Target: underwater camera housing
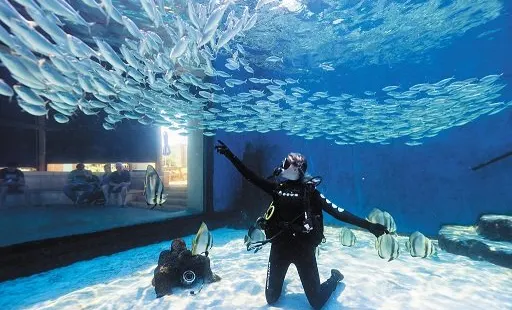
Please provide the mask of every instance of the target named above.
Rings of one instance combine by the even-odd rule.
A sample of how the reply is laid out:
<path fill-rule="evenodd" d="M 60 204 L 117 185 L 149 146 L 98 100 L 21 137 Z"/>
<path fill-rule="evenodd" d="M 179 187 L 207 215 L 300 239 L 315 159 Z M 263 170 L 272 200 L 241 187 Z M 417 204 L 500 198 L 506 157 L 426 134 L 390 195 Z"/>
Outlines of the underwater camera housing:
<path fill-rule="evenodd" d="M 195 281 L 196 280 L 196 276 L 194 272 L 190 270 L 186 270 L 182 275 L 182 277 L 181 281 L 183 285 L 188 286 L 192 285 Z"/>

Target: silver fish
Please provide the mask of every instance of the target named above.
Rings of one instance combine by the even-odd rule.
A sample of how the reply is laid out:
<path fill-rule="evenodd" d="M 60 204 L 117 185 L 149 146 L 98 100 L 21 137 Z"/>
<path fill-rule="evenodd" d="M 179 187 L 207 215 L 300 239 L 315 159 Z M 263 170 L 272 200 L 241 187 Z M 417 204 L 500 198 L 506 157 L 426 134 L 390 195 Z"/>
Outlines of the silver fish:
<path fill-rule="evenodd" d="M 189 42 L 186 36 L 183 36 L 179 41 L 172 49 L 169 57 L 174 61 L 182 55 L 183 55 L 187 48 Z"/>
<path fill-rule="evenodd" d="M 47 115 L 48 111 L 45 107 L 45 106 L 31 104 L 23 101 L 22 100 L 18 100 L 18 105 L 26 112 L 32 115 L 37 116 L 43 116 Z"/>
<path fill-rule="evenodd" d="M 189 19 L 192 23 L 197 29 L 200 29 L 201 27 L 198 21 L 198 17 L 195 11 L 193 1 L 189 0 L 187 2 L 187 11 Z"/>
<path fill-rule="evenodd" d="M 107 122 L 104 122 L 102 125 L 105 130 L 113 130 L 116 128 L 113 125 Z"/>
<path fill-rule="evenodd" d="M 281 57 L 274 56 L 270 56 L 266 58 L 266 61 L 269 62 L 283 62 L 283 58 Z"/>
<path fill-rule="evenodd" d="M 48 11 L 64 17 L 71 21 L 88 27 L 89 31 L 91 26 L 96 23 L 89 23 L 82 18 L 69 4 L 62 0 L 46 0 L 44 1 L 39 1 L 39 3 L 44 9 Z"/>
<path fill-rule="evenodd" d="M 109 22 L 109 18 L 111 18 L 117 22 L 118 23 L 124 25 L 124 22 L 122 14 L 113 6 L 111 0 L 102 0 L 103 6 L 104 7 L 107 14 L 107 23 Z"/>
<path fill-rule="evenodd" d="M 244 26 L 243 29 L 243 31 L 247 31 L 253 28 L 255 25 L 257 21 L 258 15 L 257 13 L 254 13 Z"/>
<path fill-rule="evenodd" d="M 141 3 L 143 8 L 150 20 L 154 20 L 156 16 L 156 7 L 153 1 L 151 0 L 140 0 Z"/>
<path fill-rule="evenodd" d="M 66 34 L 68 46 L 70 47 L 70 51 L 74 54 L 73 55 L 79 58 L 83 58 L 98 57 L 98 53 L 91 48 L 86 44 L 79 39 L 70 34 Z"/>
<path fill-rule="evenodd" d="M 222 5 L 218 7 L 217 7 L 210 15 L 204 27 L 203 31 L 206 33 L 212 30 L 216 30 L 220 21 L 223 17 L 224 13 L 228 6 L 226 5 Z"/>
<path fill-rule="evenodd" d="M 27 12 L 37 24 L 42 29 L 51 36 L 52 39 L 59 44 L 63 45 L 66 41 L 66 34 L 59 26 L 55 24 L 55 22 L 48 19 L 44 14 L 44 13 L 39 10 L 37 6 L 36 7 L 28 7 L 24 7 Z"/>
<path fill-rule="evenodd" d="M 43 106 L 45 105 L 45 101 L 31 89 L 25 86 L 19 85 L 14 85 L 13 88 L 17 95 L 27 103 L 33 105 L 38 105 Z"/>
<path fill-rule="evenodd" d="M 43 36 L 33 29 L 27 28 L 21 21 L 13 20 L 11 24 L 11 29 L 25 44 L 33 49 L 33 50 L 49 56 L 52 55 L 62 55 L 57 50 L 55 46 Z"/>
<path fill-rule="evenodd" d="M 117 69 L 122 71 L 124 72 L 126 71 L 125 64 L 119 57 L 109 44 L 97 37 L 93 37 L 93 38 L 101 52 L 101 56 L 113 66 Z"/>
<path fill-rule="evenodd" d="M 129 33 L 136 38 L 140 39 L 142 38 L 142 34 L 140 30 L 136 24 L 128 17 L 124 16 L 122 16 L 122 19 L 125 26 Z"/>
<path fill-rule="evenodd" d="M 69 122 L 69 118 L 65 115 L 58 113 L 57 113 L 53 115 L 55 121 L 62 124 L 67 123 Z"/>
<path fill-rule="evenodd" d="M 12 97 L 14 94 L 14 92 L 12 88 L 2 79 L 0 79 L 0 95 L 6 96 L 8 97 Z"/>
<path fill-rule="evenodd" d="M 103 15 L 106 15 L 106 11 L 105 13 L 104 11 L 101 4 L 97 3 L 96 0 L 82 0 L 80 1 L 90 7 L 98 9 Z"/>
<path fill-rule="evenodd" d="M 54 85 L 65 87 L 66 87 L 73 83 L 67 78 L 62 75 L 50 62 L 45 59 L 41 59 L 38 65 L 40 70 L 42 74 L 48 82 Z"/>

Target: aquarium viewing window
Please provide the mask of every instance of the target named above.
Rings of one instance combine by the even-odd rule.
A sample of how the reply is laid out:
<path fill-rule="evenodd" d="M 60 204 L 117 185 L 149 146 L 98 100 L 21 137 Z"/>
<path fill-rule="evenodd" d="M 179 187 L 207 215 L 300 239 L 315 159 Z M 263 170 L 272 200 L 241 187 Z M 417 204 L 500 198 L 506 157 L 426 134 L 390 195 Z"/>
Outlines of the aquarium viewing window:
<path fill-rule="evenodd" d="M 78 163 L 55 163 L 47 165 L 47 172 L 69 172 L 75 169 L 75 168 Z M 104 172 L 104 168 L 103 168 L 105 164 L 110 164 L 112 172 L 115 170 L 115 163 L 92 163 L 84 162 L 85 169 L 92 171 L 94 173 L 100 173 Z M 145 171 L 148 165 L 155 165 L 155 162 L 141 163 L 135 163 L 127 162 L 129 163 L 123 162 L 124 168 L 130 171 Z"/>
<path fill-rule="evenodd" d="M 175 185 L 177 186 L 181 185 L 182 186 L 187 185 L 187 160 L 188 140 L 187 136 L 182 135 L 184 131 L 176 131 L 165 127 L 161 127 L 160 130 L 161 141 L 160 146 L 160 152 L 159 156 L 160 160 L 160 172 L 164 182 L 165 186 Z"/>

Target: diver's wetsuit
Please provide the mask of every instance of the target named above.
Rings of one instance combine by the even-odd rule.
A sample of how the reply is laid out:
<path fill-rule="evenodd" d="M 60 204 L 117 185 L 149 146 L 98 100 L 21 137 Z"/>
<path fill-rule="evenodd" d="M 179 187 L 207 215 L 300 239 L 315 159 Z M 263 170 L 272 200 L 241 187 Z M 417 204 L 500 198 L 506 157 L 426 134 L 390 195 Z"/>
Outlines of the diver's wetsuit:
<path fill-rule="evenodd" d="M 318 271 L 315 253 L 316 248 L 323 237 L 323 220 L 322 209 L 339 220 L 367 229 L 371 229 L 373 224 L 352 214 L 330 202 L 317 190 L 313 188 L 309 195 L 305 192 L 306 185 L 301 181 L 289 181 L 278 183 L 265 179 L 257 175 L 244 165 L 236 156 L 228 152 L 225 156 L 229 159 L 240 173 L 249 181 L 254 184 L 273 197 L 274 215 L 282 221 L 302 226 L 302 220 L 293 222 L 304 210 L 304 195 L 308 195 L 312 215 L 315 219 L 314 230 L 306 234 L 286 229 L 272 241 L 267 272 L 266 288 L 265 293 L 268 304 L 273 304 L 278 300 L 281 294 L 283 282 L 289 266 L 292 262 L 296 266 L 307 298 L 313 308 L 318 309 L 324 305 L 336 287 L 339 279 L 333 276 L 321 284 Z"/>

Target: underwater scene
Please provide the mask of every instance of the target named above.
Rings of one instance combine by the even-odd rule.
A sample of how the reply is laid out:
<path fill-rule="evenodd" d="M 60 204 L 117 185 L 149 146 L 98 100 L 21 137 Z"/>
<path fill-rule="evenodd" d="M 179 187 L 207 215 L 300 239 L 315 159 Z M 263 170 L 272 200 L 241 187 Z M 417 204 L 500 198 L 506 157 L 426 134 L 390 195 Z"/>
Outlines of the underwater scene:
<path fill-rule="evenodd" d="M 0 309 L 474 309 L 512 309 L 512 72 L 512 1 L 501 0 L 0 0 L 0 283 Z"/>

